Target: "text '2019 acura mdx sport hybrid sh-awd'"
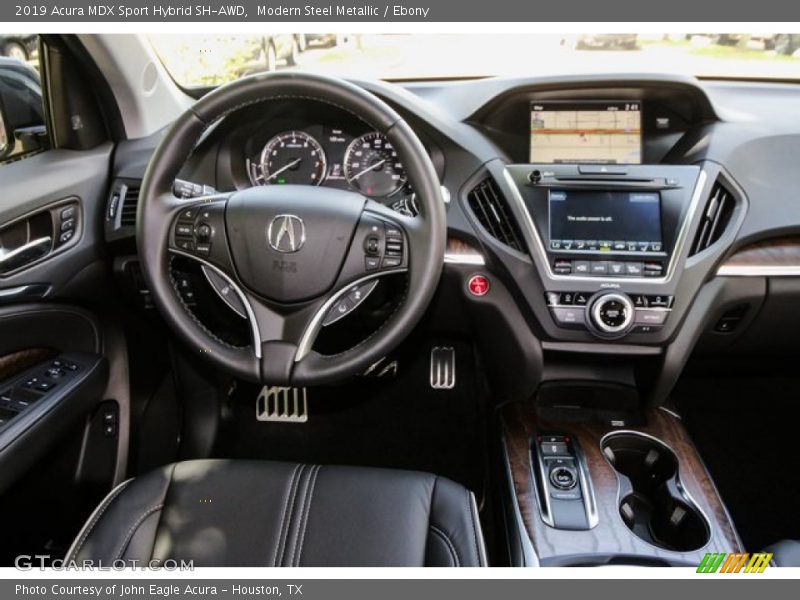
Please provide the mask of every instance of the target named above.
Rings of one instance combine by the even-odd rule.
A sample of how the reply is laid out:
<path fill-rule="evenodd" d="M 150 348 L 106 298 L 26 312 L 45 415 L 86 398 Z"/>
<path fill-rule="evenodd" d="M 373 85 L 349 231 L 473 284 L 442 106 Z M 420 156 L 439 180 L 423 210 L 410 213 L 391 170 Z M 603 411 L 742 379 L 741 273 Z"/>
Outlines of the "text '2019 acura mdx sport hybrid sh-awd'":
<path fill-rule="evenodd" d="M 195 566 L 475 566 L 648 565 L 697 566 L 709 555 L 751 552 L 777 565 L 800 565 L 796 428 L 800 318 L 800 218 L 796 178 L 800 149 L 800 56 L 782 50 L 791 34 L 739 35 L 733 45 L 714 35 L 295 35 L 268 36 L 43 35 L 0 60 L 0 500 L 4 519 L 0 553 L 7 566 L 28 555 L 70 563 L 192 561 Z"/>

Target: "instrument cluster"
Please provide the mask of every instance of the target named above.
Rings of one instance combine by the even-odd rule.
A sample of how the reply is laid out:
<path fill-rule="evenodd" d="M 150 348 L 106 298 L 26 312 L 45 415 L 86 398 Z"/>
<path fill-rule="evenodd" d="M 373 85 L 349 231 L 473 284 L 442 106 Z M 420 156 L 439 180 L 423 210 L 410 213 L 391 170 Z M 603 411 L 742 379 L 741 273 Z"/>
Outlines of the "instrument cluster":
<path fill-rule="evenodd" d="M 290 184 L 326 186 L 352 190 L 388 205 L 404 213 L 415 214 L 413 194 L 408 184 L 406 172 L 393 146 L 383 134 L 371 130 L 354 132 L 345 128 L 322 125 L 314 125 L 307 127 L 282 131 L 271 136 L 261 145 L 253 147 L 246 159 L 247 174 L 252 185 L 281 185 Z"/>

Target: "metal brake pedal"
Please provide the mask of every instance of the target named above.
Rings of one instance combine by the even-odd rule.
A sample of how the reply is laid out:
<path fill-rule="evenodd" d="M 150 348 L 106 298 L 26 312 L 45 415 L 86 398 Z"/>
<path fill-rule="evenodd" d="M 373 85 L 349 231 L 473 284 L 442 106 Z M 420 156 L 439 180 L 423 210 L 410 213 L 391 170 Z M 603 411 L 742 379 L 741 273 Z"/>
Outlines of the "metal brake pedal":
<path fill-rule="evenodd" d="M 449 390 L 454 388 L 456 381 L 456 356 L 454 347 L 437 346 L 432 348 L 430 359 L 430 387 L 436 390 Z"/>
<path fill-rule="evenodd" d="M 268 386 L 264 386 L 258 396 L 256 404 L 256 417 L 258 421 L 290 423 L 304 423 L 308 421 L 307 389 L 303 388 Z"/>

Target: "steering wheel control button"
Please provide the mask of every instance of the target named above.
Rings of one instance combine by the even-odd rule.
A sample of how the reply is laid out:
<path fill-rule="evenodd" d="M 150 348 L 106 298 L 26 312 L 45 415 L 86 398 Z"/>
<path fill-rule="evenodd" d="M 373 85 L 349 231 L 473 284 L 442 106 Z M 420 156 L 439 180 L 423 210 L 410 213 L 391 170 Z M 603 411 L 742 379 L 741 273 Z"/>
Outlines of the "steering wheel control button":
<path fill-rule="evenodd" d="M 366 238 L 364 246 L 367 255 L 372 256 L 376 256 L 380 254 L 380 240 L 377 236 L 371 235 Z"/>
<path fill-rule="evenodd" d="M 559 490 L 572 490 L 577 484 L 577 473 L 574 468 L 565 466 L 555 466 L 550 472 L 549 478 L 552 485 Z"/>
<path fill-rule="evenodd" d="M 487 277 L 478 274 L 471 277 L 468 282 L 468 291 L 474 296 L 481 297 L 486 295 L 489 291 L 490 287 L 490 283 Z"/>
<path fill-rule="evenodd" d="M 194 222 L 198 212 L 199 212 L 198 208 L 194 207 L 190 207 L 182 210 L 178 217 L 179 220 L 182 221 Z"/>
<path fill-rule="evenodd" d="M 595 334 L 605 337 L 614 337 L 621 336 L 629 331 L 634 322 L 635 309 L 633 303 L 629 297 L 622 293 L 612 292 L 598 295 L 592 302 L 589 311 L 589 321 Z"/>
<path fill-rule="evenodd" d="M 191 237 L 194 232 L 194 228 L 192 224 L 188 223 L 180 223 L 180 222 L 176 225 L 175 232 L 176 236 L 185 237 Z"/>
<path fill-rule="evenodd" d="M 346 294 L 338 299 L 328 311 L 322 323 L 323 326 L 328 326 L 343 318 L 355 310 L 372 292 L 378 284 L 378 280 L 373 280 L 351 287 Z"/>
<path fill-rule="evenodd" d="M 212 235 L 212 230 L 211 226 L 205 223 L 202 223 L 197 226 L 196 232 L 197 238 L 204 241 L 210 239 Z"/>
<path fill-rule="evenodd" d="M 193 241 L 186 239 L 180 239 L 176 241 L 176 247 L 181 250 L 188 252 L 194 252 L 194 245 Z"/>
<path fill-rule="evenodd" d="M 373 271 L 379 269 L 381 262 L 380 257 L 373 257 L 367 256 L 365 259 L 365 270 L 369 271 Z"/>

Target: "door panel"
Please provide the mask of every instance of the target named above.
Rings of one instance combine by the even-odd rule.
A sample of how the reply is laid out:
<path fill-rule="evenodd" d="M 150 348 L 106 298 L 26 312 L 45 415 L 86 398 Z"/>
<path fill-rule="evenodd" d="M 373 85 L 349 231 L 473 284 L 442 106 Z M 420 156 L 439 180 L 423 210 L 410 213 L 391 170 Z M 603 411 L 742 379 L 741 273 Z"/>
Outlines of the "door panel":
<path fill-rule="evenodd" d="M 0 304 L 17 301 L 16 289 L 25 285 L 47 285 L 38 289 L 50 297 L 57 297 L 61 289 L 82 270 L 99 259 L 105 195 L 107 188 L 112 145 L 108 143 L 88 151 L 50 150 L 0 167 L 0 263 L 9 254 L 49 235 L 53 239 L 43 254 L 33 254 L 26 268 L 23 263 L 4 274 L 0 267 Z M 71 229 L 62 229 L 70 219 L 74 220 Z M 75 208 L 73 213 L 64 212 L 71 207 Z M 59 239 L 70 234 L 69 240 Z"/>

